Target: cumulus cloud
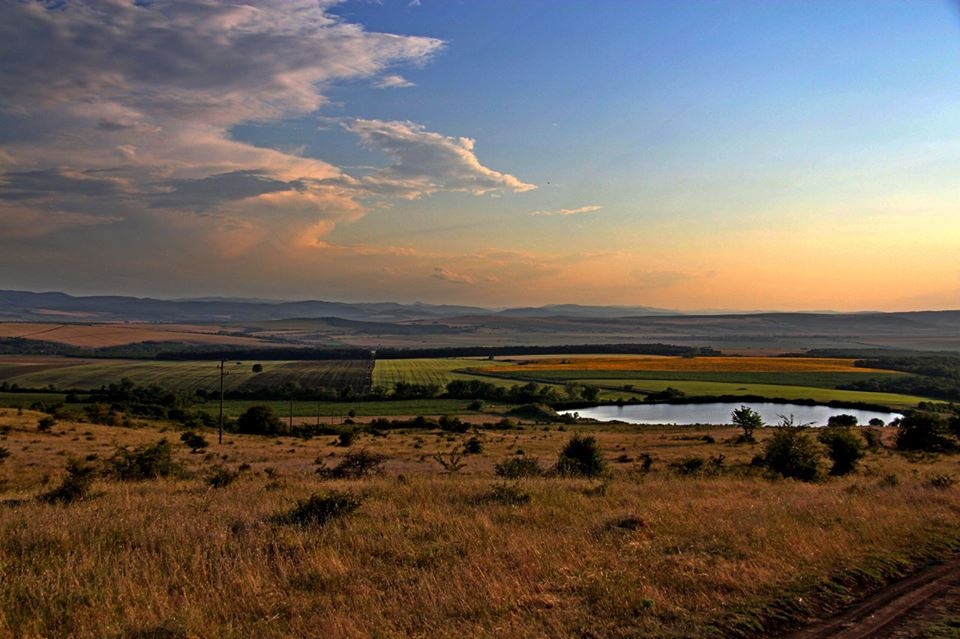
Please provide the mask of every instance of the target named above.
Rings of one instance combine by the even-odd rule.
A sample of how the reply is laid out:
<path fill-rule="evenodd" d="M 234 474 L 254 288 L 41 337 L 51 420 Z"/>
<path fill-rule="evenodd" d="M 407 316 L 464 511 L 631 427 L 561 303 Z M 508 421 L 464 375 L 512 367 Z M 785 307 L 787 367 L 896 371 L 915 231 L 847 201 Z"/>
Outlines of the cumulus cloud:
<path fill-rule="evenodd" d="M 592 213 L 599 211 L 603 208 L 601 205 L 589 205 L 573 209 L 541 210 L 532 212 L 528 215 L 535 216 L 568 216 Z"/>
<path fill-rule="evenodd" d="M 535 189 L 535 185 L 523 182 L 514 176 L 494 170 L 482 165 L 474 152 L 475 140 L 464 137 L 452 137 L 428 131 L 421 125 L 407 121 L 386 121 L 367 119 L 356 119 L 343 125 L 346 130 L 358 136 L 364 145 L 383 153 L 393 161 L 392 165 L 350 182 L 353 186 L 377 193 L 414 199 L 440 191 L 462 191 L 478 195 L 508 191 L 523 192 Z"/>

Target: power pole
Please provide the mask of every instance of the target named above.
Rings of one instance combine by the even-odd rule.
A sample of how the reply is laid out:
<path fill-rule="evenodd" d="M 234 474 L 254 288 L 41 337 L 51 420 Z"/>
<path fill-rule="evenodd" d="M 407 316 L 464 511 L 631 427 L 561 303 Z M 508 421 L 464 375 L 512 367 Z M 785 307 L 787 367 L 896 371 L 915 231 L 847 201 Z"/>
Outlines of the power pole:
<path fill-rule="evenodd" d="M 221 359 L 219 364 L 220 376 L 220 386 L 219 409 L 218 432 L 218 445 L 222 445 L 223 435 L 223 411 L 224 389 L 224 375 L 225 373 L 224 368 L 226 360 Z"/>

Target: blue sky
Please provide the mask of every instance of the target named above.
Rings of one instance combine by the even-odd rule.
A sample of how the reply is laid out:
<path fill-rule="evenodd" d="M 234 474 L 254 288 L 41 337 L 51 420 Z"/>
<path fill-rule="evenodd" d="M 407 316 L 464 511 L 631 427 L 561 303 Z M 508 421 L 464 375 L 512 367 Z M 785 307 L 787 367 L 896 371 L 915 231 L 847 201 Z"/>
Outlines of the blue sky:
<path fill-rule="evenodd" d="M 960 187 L 956 180 L 960 148 L 960 10 L 951 2 L 544 1 L 222 2 L 43 2 L 0 2 L 0 262 L 8 288 L 167 296 L 212 295 L 465 303 L 494 306 L 554 303 L 635 304 L 682 309 L 896 309 L 960 307 Z"/>

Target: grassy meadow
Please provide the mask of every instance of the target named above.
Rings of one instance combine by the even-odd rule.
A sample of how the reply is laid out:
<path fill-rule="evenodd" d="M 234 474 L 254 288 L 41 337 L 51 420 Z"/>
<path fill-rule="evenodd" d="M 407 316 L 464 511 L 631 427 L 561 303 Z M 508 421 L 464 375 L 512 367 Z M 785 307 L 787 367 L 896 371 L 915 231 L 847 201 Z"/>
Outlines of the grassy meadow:
<path fill-rule="evenodd" d="M 733 428 L 524 425 L 512 430 L 480 429 L 459 435 L 432 429 L 389 431 L 385 437 L 359 433 L 350 449 L 336 445 L 336 437 L 301 439 L 230 435 L 195 454 L 179 441 L 179 432 L 161 423 L 142 422 L 131 428 L 60 422 L 48 433 L 37 432 L 38 413 L 0 409 L 0 444 L 9 454 L 0 467 L 0 636 L 23 637 L 414 637 L 692 637 L 762 636 L 840 607 L 865 590 L 960 546 L 960 487 L 945 478 L 960 477 L 960 457 L 900 454 L 885 446 L 868 454 L 855 474 L 810 484 L 769 478 L 749 463 L 770 433 L 759 430 L 757 444 L 736 444 Z M 126 482 L 98 475 L 85 500 L 51 505 L 35 499 L 63 481 L 68 458 L 103 465 L 120 446 L 146 445 L 169 439 L 185 472 L 174 478 Z M 495 465 L 508 459 L 535 459 L 548 468 L 574 432 L 595 437 L 607 462 L 608 474 L 595 480 L 544 476 L 508 481 L 495 475 Z M 325 524 L 297 525 L 280 517 L 312 495 L 333 491 L 348 495 L 358 508 Z M 386 457 L 382 474 L 362 479 L 321 479 L 317 467 L 332 467 L 359 449 Z M 472 438 L 480 442 L 480 453 L 462 456 L 457 472 L 447 472 L 434 456 L 447 461 Z M 214 488 L 209 480 L 218 466 L 238 475 L 228 486 Z M 707 462 L 696 473 L 682 470 L 691 457 Z M 888 447 L 894 429 L 882 429 Z"/>

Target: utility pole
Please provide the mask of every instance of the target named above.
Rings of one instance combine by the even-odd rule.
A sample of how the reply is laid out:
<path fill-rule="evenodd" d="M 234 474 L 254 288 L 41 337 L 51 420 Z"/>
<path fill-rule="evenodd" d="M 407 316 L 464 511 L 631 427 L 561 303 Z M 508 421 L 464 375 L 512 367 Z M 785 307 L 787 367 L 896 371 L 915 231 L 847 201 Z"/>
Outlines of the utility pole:
<path fill-rule="evenodd" d="M 223 435 L 223 411 L 224 389 L 225 360 L 221 359 L 219 364 L 220 376 L 220 386 L 219 409 L 218 432 L 218 445 L 222 445 Z"/>

